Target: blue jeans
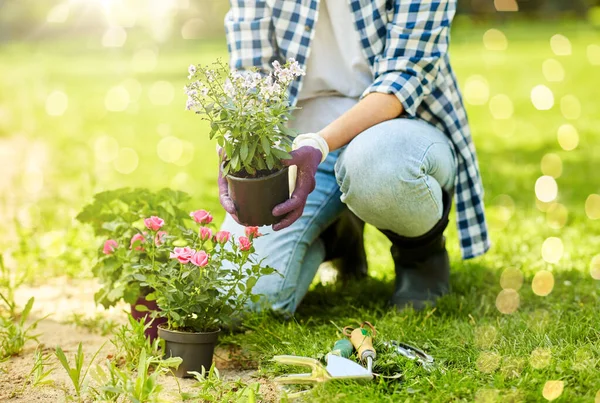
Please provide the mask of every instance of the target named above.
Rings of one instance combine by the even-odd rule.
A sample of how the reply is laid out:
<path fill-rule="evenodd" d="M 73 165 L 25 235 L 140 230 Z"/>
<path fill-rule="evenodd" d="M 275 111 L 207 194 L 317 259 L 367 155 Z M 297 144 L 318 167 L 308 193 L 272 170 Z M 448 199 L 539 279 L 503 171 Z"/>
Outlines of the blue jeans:
<path fill-rule="evenodd" d="M 452 145 L 442 132 L 423 121 L 401 118 L 379 124 L 361 133 L 344 148 L 332 152 L 320 166 L 316 175 L 316 189 L 310 194 L 302 217 L 291 226 L 275 233 L 270 227 L 261 227 L 261 232 L 266 235 L 255 240 L 254 245 L 259 256 L 266 258 L 264 262 L 282 274 L 265 276 L 257 282 L 254 291 L 263 295 L 267 302 L 275 310 L 293 313 L 307 292 L 316 273 L 325 256 L 325 249 L 319 235 L 348 208 L 362 220 L 380 229 L 388 229 L 401 236 L 414 237 L 426 234 L 442 217 L 442 189 L 449 190 L 454 187 L 456 172 L 456 160 Z M 245 229 L 227 215 L 222 228 L 237 236 L 243 235 Z"/>

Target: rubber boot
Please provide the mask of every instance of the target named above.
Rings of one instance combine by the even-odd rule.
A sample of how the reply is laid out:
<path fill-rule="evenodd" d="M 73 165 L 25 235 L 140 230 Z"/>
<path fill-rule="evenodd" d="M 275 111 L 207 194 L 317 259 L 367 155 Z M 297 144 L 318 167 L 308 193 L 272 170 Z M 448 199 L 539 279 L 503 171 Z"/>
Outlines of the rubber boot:
<path fill-rule="evenodd" d="M 320 236 L 324 243 L 326 252 L 325 261 L 331 261 L 338 270 L 342 281 L 346 282 L 352 279 L 357 279 L 366 278 L 368 269 L 366 254 L 364 246 L 364 231 L 365 223 L 350 211 L 346 210 L 341 217 L 326 229 Z"/>
<path fill-rule="evenodd" d="M 445 245 L 445 238 L 443 234 L 448 224 L 448 218 L 452 201 L 449 193 L 443 191 L 443 212 L 441 220 L 427 233 L 415 238 L 404 237 L 387 230 L 381 230 L 392 242 L 391 251 L 395 266 L 396 279 L 395 286 L 395 291 L 389 303 L 401 310 L 411 306 L 417 311 L 422 310 L 428 306 L 434 306 L 437 299 L 450 291 L 449 275 L 450 271 L 449 257 Z"/>

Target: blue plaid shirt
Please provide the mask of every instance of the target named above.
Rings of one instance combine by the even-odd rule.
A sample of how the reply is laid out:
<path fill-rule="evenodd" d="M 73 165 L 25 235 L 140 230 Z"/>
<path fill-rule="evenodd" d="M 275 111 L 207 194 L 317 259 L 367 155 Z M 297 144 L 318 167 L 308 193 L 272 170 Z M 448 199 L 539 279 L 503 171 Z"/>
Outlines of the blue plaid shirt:
<path fill-rule="evenodd" d="M 374 81 L 362 96 L 375 92 L 394 94 L 401 101 L 407 116 L 424 120 L 442 130 L 451 140 L 457 152 L 458 168 L 455 190 L 456 213 L 462 255 L 465 260 L 485 253 L 490 246 L 484 213 L 483 191 L 476 154 L 460 92 L 449 61 L 448 50 L 450 25 L 456 10 L 456 0 L 347 0 L 354 16 L 354 25 L 360 36 L 363 50 L 372 68 Z M 272 61 L 295 58 L 304 69 L 309 54 L 319 7 L 319 0 L 231 0 L 231 9 L 224 20 L 232 68 L 240 69 L 256 67 L 264 71 L 272 70 Z M 293 83 L 290 89 L 290 102 L 295 105 L 302 84 L 301 79 Z"/>

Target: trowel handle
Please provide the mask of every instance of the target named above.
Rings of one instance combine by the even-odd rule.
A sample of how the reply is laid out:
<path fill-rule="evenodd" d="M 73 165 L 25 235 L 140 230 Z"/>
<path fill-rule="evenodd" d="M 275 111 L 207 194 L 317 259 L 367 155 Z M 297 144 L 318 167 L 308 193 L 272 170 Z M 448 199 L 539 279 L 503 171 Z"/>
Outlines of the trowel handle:
<path fill-rule="evenodd" d="M 358 353 L 358 357 L 363 361 L 370 357 L 374 361 L 376 357 L 376 352 L 373 346 L 372 337 L 368 330 L 362 327 L 353 330 L 350 334 L 350 340 L 352 344 L 356 349 Z"/>
<path fill-rule="evenodd" d="M 351 342 L 347 339 L 339 339 L 334 345 L 331 353 L 340 356 L 344 358 L 349 358 L 352 354 L 354 350 L 354 347 Z"/>

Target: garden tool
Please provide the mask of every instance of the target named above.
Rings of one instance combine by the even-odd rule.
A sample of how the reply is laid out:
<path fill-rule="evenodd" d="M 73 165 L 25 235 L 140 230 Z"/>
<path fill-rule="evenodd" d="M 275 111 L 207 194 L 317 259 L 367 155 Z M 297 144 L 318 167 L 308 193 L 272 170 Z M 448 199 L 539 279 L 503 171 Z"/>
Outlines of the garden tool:
<path fill-rule="evenodd" d="M 367 366 L 367 371 L 372 375 L 373 362 L 376 357 L 376 352 L 372 343 L 373 338 L 376 334 L 376 330 L 372 324 L 368 322 L 363 322 L 359 328 L 345 327 L 343 330 L 344 335 L 350 338 L 351 343 L 357 349 L 358 357 L 362 362 L 366 362 Z M 370 330 L 366 328 L 370 328 Z"/>
<path fill-rule="evenodd" d="M 434 358 L 430 355 L 426 353 L 422 350 L 418 348 L 405 343 L 400 342 L 396 341 L 391 341 L 389 342 L 384 342 L 383 345 L 388 348 L 393 350 L 399 354 L 411 360 L 419 362 L 424 369 L 431 372 L 434 367 Z"/>

